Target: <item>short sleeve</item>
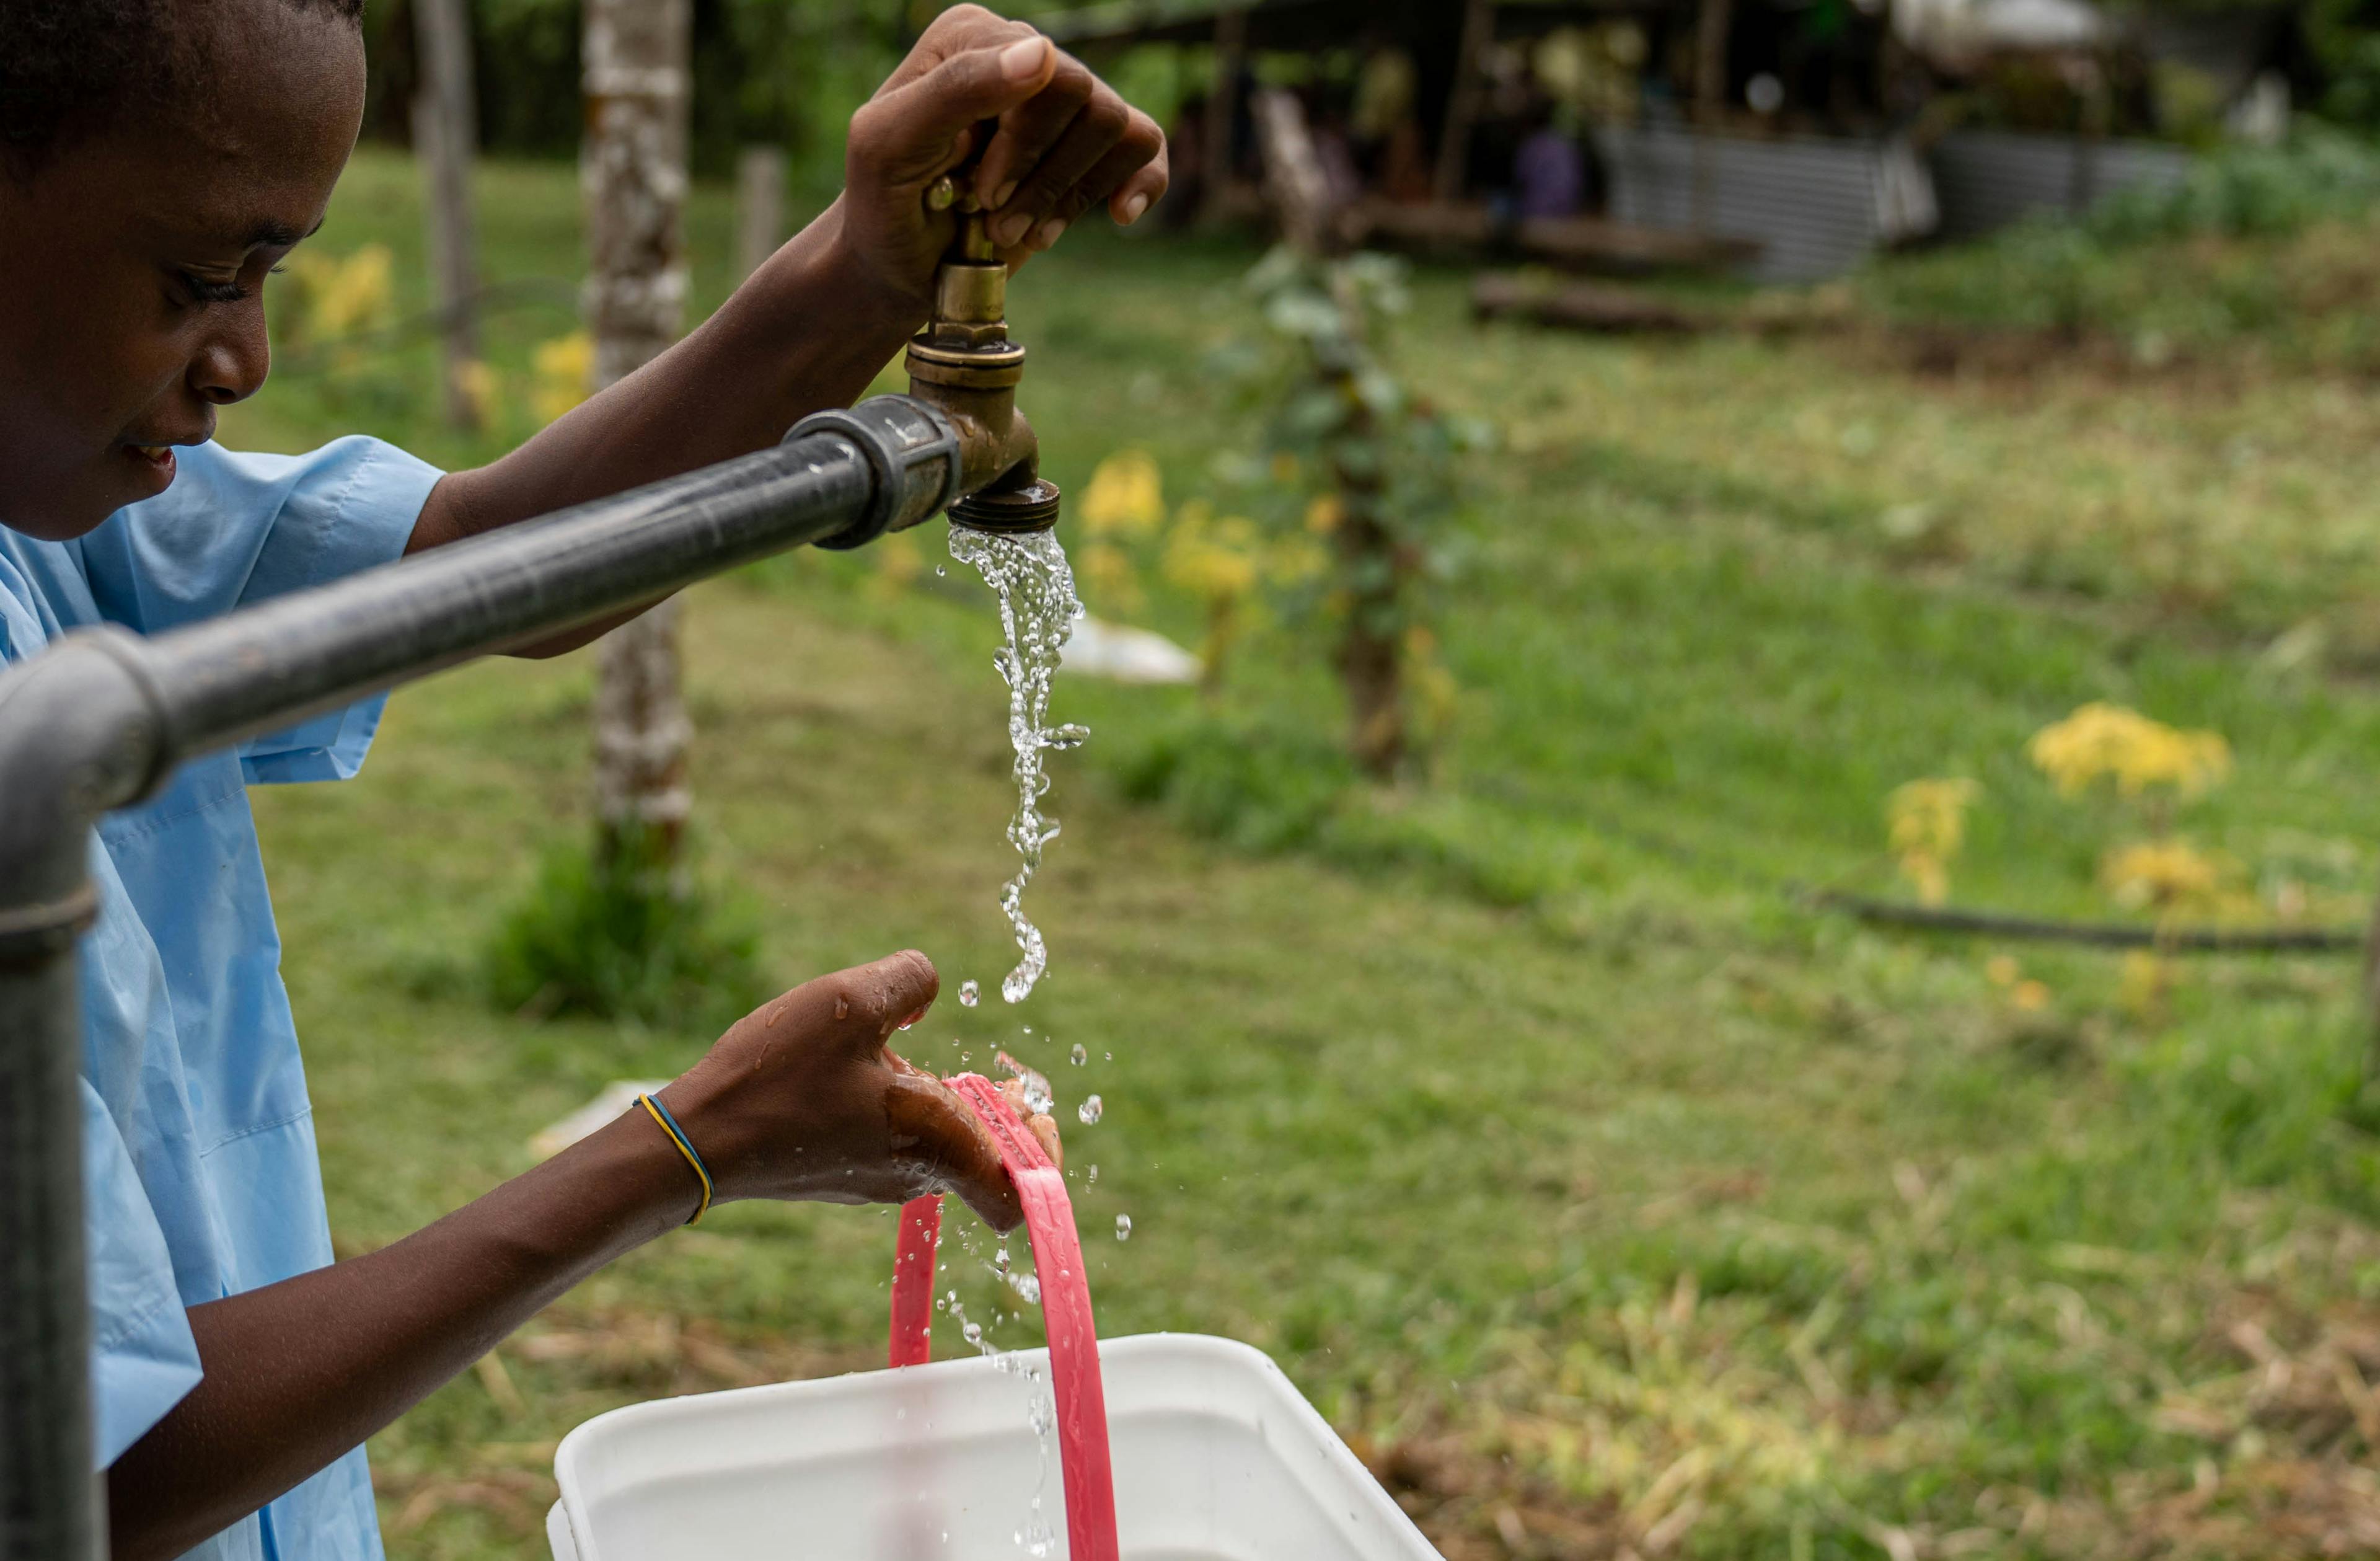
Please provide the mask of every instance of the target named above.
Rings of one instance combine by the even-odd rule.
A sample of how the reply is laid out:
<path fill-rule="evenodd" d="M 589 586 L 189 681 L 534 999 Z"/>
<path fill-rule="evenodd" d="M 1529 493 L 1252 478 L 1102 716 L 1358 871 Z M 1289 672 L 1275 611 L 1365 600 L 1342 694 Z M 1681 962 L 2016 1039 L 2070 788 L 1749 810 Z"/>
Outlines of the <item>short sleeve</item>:
<path fill-rule="evenodd" d="M 98 1092 L 86 1079 L 79 1082 L 82 1110 L 87 1263 L 92 1315 L 92 1381 L 95 1426 L 94 1468 L 110 1466 L 199 1383 L 202 1374 L 198 1350 L 176 1285 L 167 1244 L 116 1124 Z"/>
<path fill-rule="evenodd" d="M 152 634 L 354 574 L 401 556 L 441 471 L 382 441 L 346 437 L 303 456 L 238 454 L 212 444 L 182 451 L 176 479 L 164 494 L 121 510 L 79 543 L 94 602 L 106 618 Z M 374 697 L 252 740 L 241 750 L 243 767 L 251 784 L 346 778 L 358 771 L 378 724 L 383 699 Z"/>

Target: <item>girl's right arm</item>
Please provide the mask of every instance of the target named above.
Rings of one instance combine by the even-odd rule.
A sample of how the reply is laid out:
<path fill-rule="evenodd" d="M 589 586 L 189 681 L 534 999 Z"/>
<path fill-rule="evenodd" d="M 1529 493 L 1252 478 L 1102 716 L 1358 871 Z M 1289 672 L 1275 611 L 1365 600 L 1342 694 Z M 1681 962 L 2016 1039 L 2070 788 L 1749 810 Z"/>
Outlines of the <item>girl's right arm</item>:
<path fill-rule="evenodd" d="M 651 1117 L 638 1110 L 410 1237 L 370 1254 L 189 1310 L 204 1380 L 108 1470 L 113 1554 L 122 1561 L 178 1555 L 327 1466 L 477 1360 L 525 1320 L 607 1262 L 686 1223 L 698 1207 L 701 1187 L 692 1168 Z M 746 1018 L 659 1097 L 701 1154 L 716 1183 L 715 1202 L 754 1197 L 847 1202 L 898 1201 L 928 1191 L 955 1191 L 999 1229 L 1014 1228 L 1022 1213 L 989 1135 L 948 1089 L 888 1051 L 887 1039 L 932 1003 L 939 979 L 926 957 L 911 951 L 806 983 Z M 1039 1116 L 1035 1131 L 1054 1146 L 1055 1128 Z"/>

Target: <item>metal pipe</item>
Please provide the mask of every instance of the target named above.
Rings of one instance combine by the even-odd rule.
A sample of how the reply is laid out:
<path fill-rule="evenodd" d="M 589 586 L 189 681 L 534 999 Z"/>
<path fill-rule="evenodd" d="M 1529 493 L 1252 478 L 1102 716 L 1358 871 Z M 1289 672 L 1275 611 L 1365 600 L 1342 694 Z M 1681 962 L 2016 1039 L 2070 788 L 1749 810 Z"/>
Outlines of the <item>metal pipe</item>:
<path fill-rule="evenodd" d="M 112 627 L 76 632 L 0 675 L 0 1561 L 69 1561 L 104 1554 L 103 1522 L 93 1477 L 78 1071 L 81 1050 L 73 945 L 95 910 L 88 867 L 92 826 L 102 813 L 149 794 L 177 762 L 488 652 L 528 641 L 655 598 L 733 566 L 808 542 L 848 546 L 929 518 L 963 490 L 957 431 L 940 411 L 905 396 L 884 396 L 799 424 L 779 446 L 444 547 L 149 640 Z"/>

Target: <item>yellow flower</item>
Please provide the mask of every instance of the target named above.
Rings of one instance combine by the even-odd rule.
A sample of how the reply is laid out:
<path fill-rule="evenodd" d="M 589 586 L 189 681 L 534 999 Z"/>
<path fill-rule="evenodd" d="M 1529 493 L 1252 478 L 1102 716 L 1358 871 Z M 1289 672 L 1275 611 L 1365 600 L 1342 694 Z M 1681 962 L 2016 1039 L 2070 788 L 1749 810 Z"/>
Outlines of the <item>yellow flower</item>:
<path fill-rule="evenodd" d="M 1087 532 L 1095 536 L 1110 534 L 1145 535 L 1154 530 L 1164 516 L 1160 471 L 1155 460 L 1143 450 L 1123 450 L 1109 457 L 1096 469 L 1076 509 Z"/>
<path fill-rule="evenodd" d="M 2216 900 L 2230 866 L 2222 859 L 2204 854 L 2182 839 L 2168 838 L 2131 844 L 2109 851 L 2101 862 L 2101 879 L 2111 897 L 2127 909 L 2165 910 L 2185 906 L 2204 906 Z"/>
<path fill-rule="evenodd" d="M 2168 982 L 2167 963 L 2152 951 L 2135 949 L 2127 953 L 2122 959 L 2118 1002 L 2124 1010 L 2137 1018 L 2153 1020 L 2161 1011 Z"/>
<path fill-rule="evenodd" d="M 2051 995 L 2047 987 L 2038 980 L 2028 979 L 2021 982 L 2015 986 L 2010 994 L 2012 1005 L 2022 1012 L 2038 1012 L 2047 1007 L 2051 1000 Z"/>
<path fill-rule="evenodd" d="M 342 259 L 319 252 L 299 251 L 287 262 L 304 302 L 304 330 L 309 338 L 328 343 L 358 335 L 382 323 L 392 305 L 393 256 L 387 246 L 369 243 Z"/>
<path fill-rule="evenodd" d="M 1129 614 L 1142 604 L 1142 592 L 1131 557 L 1122 549 L 1108 542 L 1093 542 L 1085 548 L 1082 557 L 1082 573 L 1089 590 L 1088 594 L 1099 602 L 1102 613 L 1111 616 Z"/>
<path fill-rule="evenodd" d="M 1336 494 L 1316 495 L 1305 511 L 1304 525 L 1308 531 L 1317 535 L 1327 534 L 1336 530 L 1343 518 L 1344 513 L 1343 506 Z"/>
<path fill-rule="evenodd" d="M 1169 536 L 1163 562 L 1166 578 L 1176 586 L 1213 604 L 1235 600 L 1251 592 L 1259 579 L 1256 531 L 1253 522 L 1238 516 L 1212 521 L 1204 504 L 1185 505 Z"/>
<path fill-rule="evenodd" d="M 550 424 L 589 397 L 594 361 L 594 348 L 590 335 L 583 330 L 543 342 L 532 350 L 532 363 L 535 384 L 531 403 L 540 422 Z"/>
<path fill-rule="evenodd" d="M 456 363 L 453 369 L 455 382 L 463 397 L 472 407 L 477 421 L 483 426 L 490 421 L 500 398 L 501 382 L 496 371 L 485 361 L 474 359 Z"/>
<path fill-rule="evenodd" d="M 2028 745 L 2028 757 L 2068 797 L 2079 794 L 2103 776 L 2112 779 L 2121 796 L 2136 796 L 2151 787 L 2168 786 L 2184 799 L 2198 796 L 2228 776 L 2232 760 L 2227 741 L 2216 731 L 2178 729 L 2123 707 L 2095 701 L 2035 734 Z"/>
<path fill-rule="evenodd" d="M 1949 886 L 1948 866 L 1962 848 L 1965 813 L 1983 792 L 1973 779 L 1930 778 L 1912 781 L 1895 788 L 1888 799 L 1887 811 L 1889 848 L 1924 904 L 1939 904 L 1947 897 Z"/>

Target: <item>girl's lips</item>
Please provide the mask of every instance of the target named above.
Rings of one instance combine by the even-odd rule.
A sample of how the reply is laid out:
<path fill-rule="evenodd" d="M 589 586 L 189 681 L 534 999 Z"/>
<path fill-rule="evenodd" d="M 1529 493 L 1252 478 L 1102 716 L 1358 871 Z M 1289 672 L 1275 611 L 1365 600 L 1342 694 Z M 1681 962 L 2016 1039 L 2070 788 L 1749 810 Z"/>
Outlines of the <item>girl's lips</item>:
<path fill-rule="evenodd" d="M 123 447 L 127 457 L 133 462 L 144 480 L 144 486 L 152 486 L 155 493 L 162 493 L 171 484 L 176 470 L 176 457 L 171 445 L 128 445 Z"/>

